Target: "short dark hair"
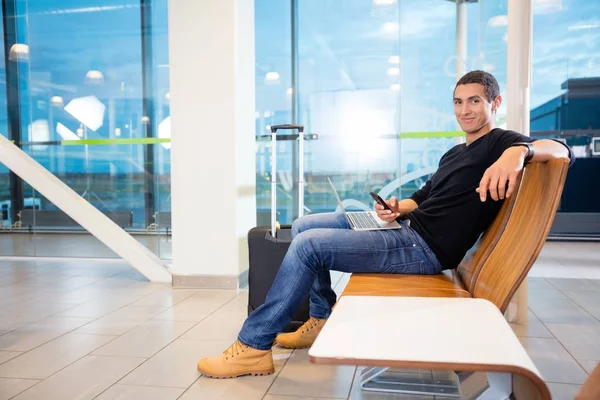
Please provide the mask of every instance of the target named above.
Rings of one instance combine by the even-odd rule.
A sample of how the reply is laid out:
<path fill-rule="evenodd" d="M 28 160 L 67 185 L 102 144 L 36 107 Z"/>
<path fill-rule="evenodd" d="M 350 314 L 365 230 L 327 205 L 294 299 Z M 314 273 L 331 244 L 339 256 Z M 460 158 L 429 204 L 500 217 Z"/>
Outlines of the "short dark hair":
<path fill-rule="evenodd" d="M 491 74 L 487 72 L 479 70 L 469 72 L 459 79 L 455 87 L 455 91 L 459 85 L 471 84 L 476 83 L 480 84 L 484 86 L 484 91 L 488 101 L 491 102 L 500 94 L 500 90 L 499 85 L 495 77 Z"/>

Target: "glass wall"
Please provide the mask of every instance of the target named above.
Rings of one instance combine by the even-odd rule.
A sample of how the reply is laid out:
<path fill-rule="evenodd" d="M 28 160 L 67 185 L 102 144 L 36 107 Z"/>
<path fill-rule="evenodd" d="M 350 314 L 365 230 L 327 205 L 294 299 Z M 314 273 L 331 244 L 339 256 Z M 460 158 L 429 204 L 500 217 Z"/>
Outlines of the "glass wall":
<path fill-rule="evenodd" d="M 319 138 L 305 144 L 305 202 L 308 212 L 331 211 L 338 207 L 325 178 L 331 176 L 347 206 L 365 209 L 372 207 L 368 191 L 379 192 L 382 197 L 406 197 L 419 188 L 436 168 L 442 153 L 465 139 L 454 117 L 451 97 L 458 73 L 457 59 L 464 61 L 465 71 L 479 69 L 491 72 L 499 82 L 502 96 L 506 98 L 508 0 L 469 0 L 462 11 L 454 2 L 439 0 L 380 1 L 376 0 L 284 1 L 274 6 L 269 0 L 256 0 L 257 90 L 257 136 L 265 134 L 264 114 L 276 116 L 277 123 L 300 123 Z M 551 137 L 566 141 L 575 151 L 579 160 L 570 170 L 553 233 L 591 236 L 600 234 L 600 190 L 598 185 L 589 184 L 589 177 L 600 173 L 600 43 L 600 3 L 581 0 L 533 0 L 533 85 L 531 91 L 531 135 L 538 138 Z M 283 174 L 287 185 L 278 191 L 280 222 L 290 223 L 295 217 L 296 147 L 282 143 L 279 148 L 285 161 Z M 268 197 L 270 193 L 267 180 L 258 185 L 259 215 L 269 212 Z M 271 169 L 264 150 L 259 150 L 257 161 L 258 181 Z M 506 99 L 497 113 L 497 125 L 506 128 Z M 458 20 L 465 20 L 466 33 L 457 27 Z M 466 50 L 456 50 L 459 37 Z"/>
<path fill-rule="evenodd" d="M 278 2 L 278 9 L 268 0 L 256 0 L 257 67 L 268 66 L 264 71 L 257 71 L 257 136 L 264 134 L 264 125 L 260 121 L 264 114 L 277 115 L 277 123 L 299 123 L 318 138 L 305 143 L 305 211 L 312 213 L 331 211 L 339 207 L 326 178 L 331 177 L 347 207 L 365 209 L 373 207 L 369 192 L 374 190 L 383 196 L 407 197 L 422 185 L 437 167 L 440 157 L 450 148 L 463 140 L 464 134 L 458 130 L 453 110 L 452 94 L 457 74 L 457 58 L 461 59 L 468 69 L 485 68 L 504 78 L 506 43 L 480 23 L 482 14 L 495 12 L 506 5 L 506 1 L 469 3 L 463 11 L 466 21 L 466 54 L 457 54 L 456 43 L 457 5 L 451 2 L 435 0 L 374 1 L 352 0 Z M 290 223 L 295 215 L 296 147 L 282 143 L 280 149 L 287 169 L 287 188 L 278 192 L 279 222 Z M 267 202 L 260 202 L 271 194 L 268 187 L 258 185 L 259 216 L 270 210 Z M 269 171 L 270 165 L 260 152 L 257 157 L 258 180 Z M 276 67 L 279 80 L 268 81 L 268 73 Z M 263 109 L 264 103 L 277 108 Z"/>
<path fill-rule="evenodd" d="M 576 162 L 570 169 L 556 219 L 550 235 L 557 237 L 590 236 L 600 236 L 600 189 L 591 178 L 600 175 L 600 88 L 600 2 L 581 0 L 555 0 L 551 1 L 534 1 L 533 38 L 533 84 L 531 94 L 531 136 L 556 138 L 570 144 L 578 158 Z"/>
<path fill-rule="evenodd" d="M 133 233 L 144 233 L 136 237 L 160 256 L 170 257 L 168 232 L 170 228 L 170 140 L 167 23 L 167 0 L 103 0 L 92 4 L 84 0 L 17 1 L 5 0 L 7 13 L 2 19 L 6 26 L 5 45 L 10 51 L 7 56 L 5 80 L 9 89 L 3 91 L 0 101 L 7 101 L 0 111 L 1 128 L 27 153 L 116 223 Z M 5 168 L 2 175 L 2 206 L 7 209 L 2 240 L 13 242 L 13 255 L 111 257 L 116 256 L 80 227 L 48 200 L 23 182 L 11 183 Z M 10 118 L 2 117 L 8 108 Z"/>

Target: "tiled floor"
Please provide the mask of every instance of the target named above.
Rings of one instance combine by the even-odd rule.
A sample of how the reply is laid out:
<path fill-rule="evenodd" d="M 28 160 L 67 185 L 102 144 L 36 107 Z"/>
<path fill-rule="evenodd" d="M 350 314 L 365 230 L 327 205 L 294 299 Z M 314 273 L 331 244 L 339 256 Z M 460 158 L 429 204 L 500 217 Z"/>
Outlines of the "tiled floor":
<path fill-rule="evenodd" d="M 33 234 L 0 230 L 0 254 L 6 257 L 10 256 L 19 257 L 51 257 L 98 258 L 117 259 L 118 255 L 111 250 L 99 240 L 92 235 L 84 231 L 80 233 L 59 233 L 37 232 Z M 132 236 L 163 260 L 172 260 L 172 237 L 166 234 L 165 230 L 161 229 L 160 234 L 144 234 L 137 233 Z"/>
<path fill-rule="evenodd" d="M 276 348 L 276 374 L 265 377 L 246 377 L 233 380 L 214 380 L 200 377 L 195 368 L 199 358 L 218 354 L 233 342 L 246 314 L 247 290 L 231 291 L 174 289 L 169 286 L 149 283 L 134 270 L 122 263 L 42 262 L 0 261 L 0 399 L 55 399 L 147 399 L 151 400 L 230 399 L 296 400 L 319 399 L 407 399 L 416 398 L 361 393 L 358 383 L 360 368 L 350 367 L 319 366 L 308 363 L 307 350 L 290 351 Z M 555 243 L 546 245 L 529 281 L 530 316 L 528 325 L 514 326 L 514 330 L 548 383 L 555 399 L 571 399 L 600 358 L 600 280 L 539 277 L 556 275 L 573 266 L 582 271 L 600 271 L 600 243 Z M 345 286 L 348 276 L 335 273 L 334 280 L 338 293 Z"/>

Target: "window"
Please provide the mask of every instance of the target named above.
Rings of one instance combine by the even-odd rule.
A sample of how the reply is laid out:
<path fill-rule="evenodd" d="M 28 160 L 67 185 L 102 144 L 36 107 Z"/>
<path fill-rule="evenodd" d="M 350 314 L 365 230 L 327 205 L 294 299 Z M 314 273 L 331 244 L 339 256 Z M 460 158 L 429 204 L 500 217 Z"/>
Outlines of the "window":
<path fill-rule="evenodd" d="M 8 29 L 7 39 L 11 46 L 8 63 L 14 68 L 6 74 L 9 87 L 16 88 L 8 99 L 8 110 L 18 110 L 19 116 L 11 129 L 18 144 L 36 160 L 119 225 L 131 231 L 163 232 L 162 228 L 170 227 L 170 218 L 159 218 L 157 212 L 170 214 L 170 150 L 167 19 L 167 0 L 106 0 L 92 4 L 84 0 L 15 1 L 7 0 L 9 15 L 4 16 L 3 21 L 14 21 Z M 34 222 L 23 221 L 22 228 L 36 232 L 47 230 L 75 230 L 80 229 L 66 216 L 49 220 L 47 211 L 58 212 L 58 208 L 22 181 L 23 190 L 8 188 L 14 198 L 8 206 L 15 211 L 32 208 L 37 212 Z M 75 253 L 81 250 L 83 254 L 59 254 L 63 256 L 114 256 L 103 247 L 97 252 L 75 248 Z M 160 253 L 160 239 L 156 236 L 144 239 L 150 248 Z M 35 255 L 57 255 L 39 253 L 47 250 L 36 237 Z M 16 217 L 4 224 L 15 224 Z"/>
<path fill-rule="evenodd" d="M 278 3 L 277 9 L 267 1 L 256 1 L 257 95 L 257 118 L 264 115 L 263 103 L 271 106 L 267 113 L 278 117 L 277 123 L 300 123 L 319 138 L 307 142 L 305 154 L 305 212 L 314 213 L 335 210 L 338 206 L 326 178 L 331 177 L 347 207 L 367 209 L 373 207 L 369 191 L 379 192 L 382 197 L 407 197 L 422 185 L 437 167 L 440 158 L 448 149 L 463 140 L 464 134 L 458 131 L 453 109 L 452 96 L 457 74 L 456 32 L 457 6 L 452 2 L 433 0 L 386 2 L 336 0 L 330 1 L 304 0 Z M 505 1 L 485 2 L 488 9 L 478 3 L 467 4 L 461 11 L 468 21 L 465 38 L 466 54 L 460 54 L 468 69 L 487 68 L 504 76 L 505 66 L 500 61 L 505 54 L 505 43 L 480 26 L 480 14 L 495 12 L 498 5 L 505 6 Z M 295 148 L 280 143 L 288 167 L 287 188 L 278 192 L 280 223 L 290 223 L 296 214 L 293 183 L 297 180 Z M 259 149 L 257 155 L 258 179 L 271 168 L 268 160 Z M 258 204 L 268 211 L 268 188 L 257 187 Z M 272 80 L 267 89 L 265 72 L 278 67 L 278 80 Z M 262 135 L 265 127 L 257 123 L 257 135 Z M 264 65 L 268 66 L 262 72 L 257 70 Z"/>

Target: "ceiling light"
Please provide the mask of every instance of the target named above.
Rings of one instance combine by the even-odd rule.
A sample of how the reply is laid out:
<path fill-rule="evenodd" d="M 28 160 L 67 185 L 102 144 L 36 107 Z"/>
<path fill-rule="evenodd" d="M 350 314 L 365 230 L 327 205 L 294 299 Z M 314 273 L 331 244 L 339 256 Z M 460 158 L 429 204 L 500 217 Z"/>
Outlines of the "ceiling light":
<path fill-rule="evenodd" d="M 395 83 L 397 84 L 393 84 L 390 86 L 390 90 L 398 92 L 401 88 L 400 84 L 399 84 Z"/>
<path fill-rule="evenodd" d="M 400 74 L 400 69 L 396 67 L 392 67 L 387 69 L 387 74 L 390 76 L 399 76 Z"/>
<path fill-rule="evenodd" d="M 392 56 L 389 56 L 388 59 L 388 63 L 393 64 L 400 64 L 400 56 L 396 55 Z"/>
<path fill-rule="evenodd" d="M 547 14 L 557 12 L 563 10 L 563 0 L 533 0 L 533 12 L 536 14 Z"/>
<path fill-rule="evenodd" d="M 60 96 L 52 96 L 50 100 L 51 104 L 54 106 L 62 106 L 64 103 L 64 101 L 62 97 Z"/>
<path fill-rule="evenodd" d="M 373 4 L 377 6 L 386 5 L 391 5 L 396 4 L 396 0 L 373 0 Z"/>
<path fill-rule="evenodd" d="M 100 84 L 104 83 L 104 76 L 102 72 L 98 70 L 89 70 L 86 75 L 86 83 L 91 84 Z"/>
<path fill-rule="evenodd" d="M 29 59 L 29 46 L 25 44 L 15 43 L 15 44 L 11 46 L 9 53 L 9 60 L 14 61 L 28 61 Z"/>
<path fill-rule="evenodd" d="M 494 27 L 498 27 L 507 26 L 508 24 L 508 16 L 506 15 L 498 15 L 493 17 L 488 20 L 488 25 Z"/>
<path fill-rule="evenodd" d="M 278 85 L 280 82 L 280 77 L 279 73 L 275 72 L 271 71 L 273 72 L 267 72 L 264 78 L 264 83 L 267 85 Z"/>
<path fill-rule="evenodd" d="M 387 22 L 382 25 L 381 29 L 382 33 L 387 34 L 394 34 L 399 32 L 400 28 L 399 23 L 395 22 Z"/>

